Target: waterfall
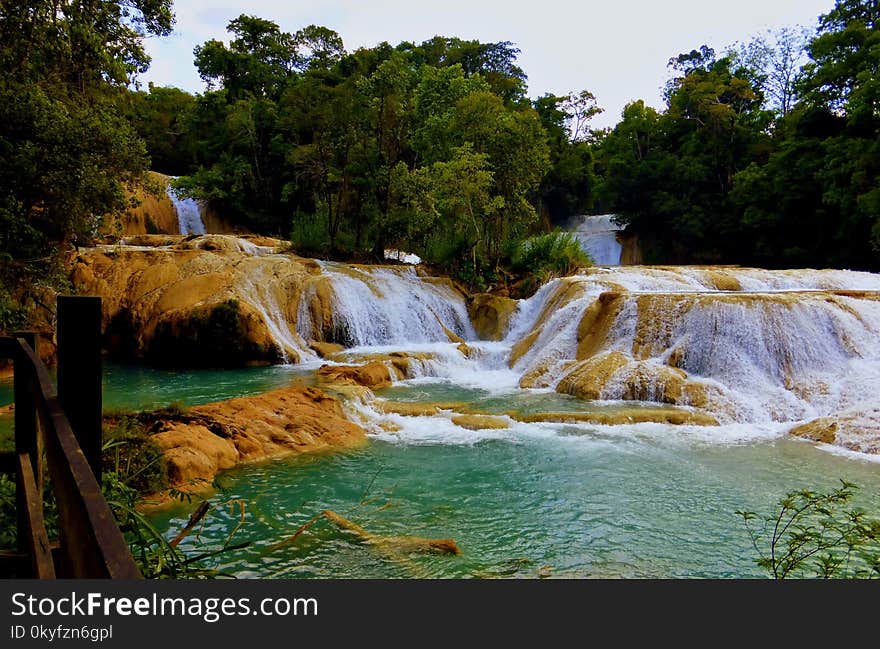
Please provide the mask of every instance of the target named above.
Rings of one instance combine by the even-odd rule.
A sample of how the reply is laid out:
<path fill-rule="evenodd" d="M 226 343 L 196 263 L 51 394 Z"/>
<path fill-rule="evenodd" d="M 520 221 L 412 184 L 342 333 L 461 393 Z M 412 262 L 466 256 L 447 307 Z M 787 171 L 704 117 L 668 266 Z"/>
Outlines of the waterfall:
<path fill-rule="evenodd" d="M 259 313 L 282 358 L 285 363 L 317 360 L 317 355 L 308 348 L 306 342 L 291 329 L 289 311 L 286 306 L 288 292 L 273 264 L 287 264 L 284 258 L 270 259 L 264 257 L 251 259 L 243 262 L 237 288 L 241 297 Z"/>
<path fill-rule="evenodd" d="M 864 401 L 866 387 L 880 383 L 880 275 L 843 271 L 767 271 L 754 268 L 675 268 L 592 269 L 579 276 L 553 281 L 520 305 L 507 340 L 513 347 L 510 364 L 533 385 L 553 387 L 585 398 L 646 400 L 704 407 L 730 422 L 793 421 L 826 415 Z"/>
<path fill-rule="evenodd" d="M 420 277 L 413 268 L 365 268 L 322 262 L 320 266 L 331 282 L 333 327 L 332 338 L 347 346 L 367 346 L 438 342 L 450 342 L 444 328 L 465 339 L 476 339 L 463 297 L 447 281 Z"/>
<path fill-rule="evenodd" d="M 573 230 L 574 237 L 579 241 L 584 251 L 588 253 L 595 264 L 601 266 L 616 266 L 620 264 L 622 247 L 617 238 L 617 234 L 623 227 L 613 222 L 614 214 L 591 216 L 580 216 Z"/>
<path fill-rule="evenodd" d="M 166 189 L 166 193 L 172 202 L 178 217 L 178 221 L 180 234 L 186 235 L 191 234 L 202 235 L 206 234 L 206 229 L 202 219 L 200 205 L 196 200 L 189 198 L 180 198 L 176 194 L 169 183 Z"/>

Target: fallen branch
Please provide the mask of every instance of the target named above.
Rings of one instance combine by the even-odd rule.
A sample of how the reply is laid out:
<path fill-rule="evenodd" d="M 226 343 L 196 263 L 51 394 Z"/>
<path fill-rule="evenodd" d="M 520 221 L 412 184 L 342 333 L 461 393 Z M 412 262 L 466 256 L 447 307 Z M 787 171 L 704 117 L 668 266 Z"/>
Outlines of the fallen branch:
<path fill-rule="evenodd" d="M 172 547 L 177 547 L 180 542 L 192 531 L 198 523 L 207 513 L 210 507 L 210 503 L 207 501 L 203 501 L 191 515 L 187 523 L 169 544 Z"/>
<path fill-rule="evenodd" d="M 333 523 L 342 530 L 353 534 L 363 541 L 375 547 L 380 551 L 395 560 L 400 560 L 400 555 L 417 552 L 460 555 L 461 551 L 455 540 L 450 538 L 440 539 L 425 538 L 416 536 L 382 536 L 371 533 L 359 525 L 331 510 L 324 510 L 299 527 L 292 536 L 270 547 L 269 552 L 295 543 L 299 536 L 320 519 L 324 518 Z"/>
<path fill-rule="evenodd" d="M 454 539 L 449 538 L 443 539 L 433 539 L 414 536 L 381 536 L 370 533 L 362 527 L 331 510 L 326 510 L 321 514 L 342 529 L 353 533 L 365 542 L 378 546 L 382 549 L 386 549 L 403 553 L 422 552 L 442 553 L 460 555 L 461 551 Z"/>

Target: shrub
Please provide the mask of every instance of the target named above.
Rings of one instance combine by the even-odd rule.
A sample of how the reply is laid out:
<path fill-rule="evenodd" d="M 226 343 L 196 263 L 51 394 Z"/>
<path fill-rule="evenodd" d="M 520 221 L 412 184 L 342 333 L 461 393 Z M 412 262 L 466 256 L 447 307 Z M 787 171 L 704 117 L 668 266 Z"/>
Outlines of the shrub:
<path fill-rule="evenodd" d="M 515 248 L 512 257 L 512 270 L 519 272 L 528 272 L 536 274 L 559 275 L 569 274 L 581 267 L 592 265 L 592 261 L 571 233 L 557 231 L 525 239 Z"/>
<path fill-rule="evenodd" d="M 739 511 L 758 556 L 756 563 L 776 579 L 814 577 L 825 578 L 880 578 L 880 519 L 871 518 L 863 510 L 851 507 L 850 503 L 857 486 L 842 480 L 841 487 L 826 493 L 806 489 L 790 492 L 780 499 L 777 512 L 764 518 L 761 529 L 753 529 L 753 523 L 760 518 L 753 512 Z"/>
<path fill-rule="evenodd" d="M 326 254 L 329 248 L 329 242 L 324 221 L 316 215 L 306 215 L 298 212 L 293 221 L 290 236 L 291 247 L 298 255 L 309 257 L 322 256 Z"/>
<path fill-rule="evenodd" d="M 104 474 L 115 474 L 116 479 L 124 483 L 141 495 L 159 492 L 168 487 L 167 472 L 161 448 L 154 442 L 137 415 L 127 413 L 105 415 L 103 428 L 104 438 L 102 465 Z"/>

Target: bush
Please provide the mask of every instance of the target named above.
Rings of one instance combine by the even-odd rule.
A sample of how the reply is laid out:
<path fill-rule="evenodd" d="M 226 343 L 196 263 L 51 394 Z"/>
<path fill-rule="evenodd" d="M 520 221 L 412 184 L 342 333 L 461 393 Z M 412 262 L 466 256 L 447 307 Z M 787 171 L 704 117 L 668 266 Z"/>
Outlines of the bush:
<path fill-rule="evenodd" d="M 474 264 L 474 256 L 470 241 L 467 236 L 456 232 L 442 232 L 438 235 L 434 235 L 427 240 L 423 250 L 418 253 L 424 261 L 434 267 L 440 272 L 445 273 L 464 284 L 471 290 L 482 292 L 493 286 L 497 285 L 500 279 L 498 271 L 494 264 L 478 254 Z"/>
<path fill-rule="evenodd" d="M 826 493 L 808 490 L 792 491 L 779 500 L 777 513 L 764 518 L 761 530 L 755 529 L 751 526 L 759 517 L 754 512 L 738 511 L 744 522 L 758 556 L 756 563 L 776 579 L 813 577 L 826 578 L 880 578 L 880 519 L 870 518 L 863 510 L 851 507 L 850 503 L 857 486 L 842 480 L 841 487 Z"/>
<path fill-rule="evenodd" d="M 519 243 L 512 254 L 512 269 L 517 272 L 554 275 L 564 275 L 569 274 L 581 267 L 592 265 L 592 261 L 571 233 L 557 231 L 529 238 Z"/>
<path fill-rule="evenodd" d="M 27 321 L 27 314 L 20 301 L 16 299 L 7 287 L 21 286 L 23 282 L 27 279 L 21 269 L 13 265 L 7 255 L 0 253 L 0 332 L 10 332 L 25 325 Z"/>
<path fill-rule="evenodd" d="M 167 472 L 161 448 L 155 443 L 136 413 L 105 414 L 103 427 L 104 441 L 102 460 L 103 474 L 115 474 L 116 478 L 135 490 L 140 495 L 156 493 L 168 488 Z"/>
<path fill-rule="evenodd" d="M 297 214 L 293 221 L 290 236 L 291 247 L 298 255 L 309 257 L 320 257 L 326 254 L 329 248 L 329 242 L 324 221 L 316 215 Z"/>

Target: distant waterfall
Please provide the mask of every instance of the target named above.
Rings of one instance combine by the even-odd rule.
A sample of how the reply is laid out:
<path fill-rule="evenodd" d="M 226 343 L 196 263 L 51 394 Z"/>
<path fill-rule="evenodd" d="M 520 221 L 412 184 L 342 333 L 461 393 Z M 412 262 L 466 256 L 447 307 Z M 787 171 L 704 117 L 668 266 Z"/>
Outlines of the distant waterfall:
<path fill-rule="evenodd" d="M 195 200 L 190 198 L 179 198 L 174 192 L 170 184 L 166 187 L 166 192 L 173 204 L 178 217 L 178 221 L 180 234 L 188 235 L 189 234 L 202 235 L 206 234 L 206 229 L 202 220 L 200 204 Z"/>
<path fill-rule="evenodd" d="M 613 222 L 614 214 L 579 217 L 573 229 L 574 236 L 580 243 L 582 247 L 590 256 L 596 265 L 605 266 L 615 266 L 620 265 L 622 249 L 621 245 L 617 239 L 617 233 L 623 228 Z"/>

